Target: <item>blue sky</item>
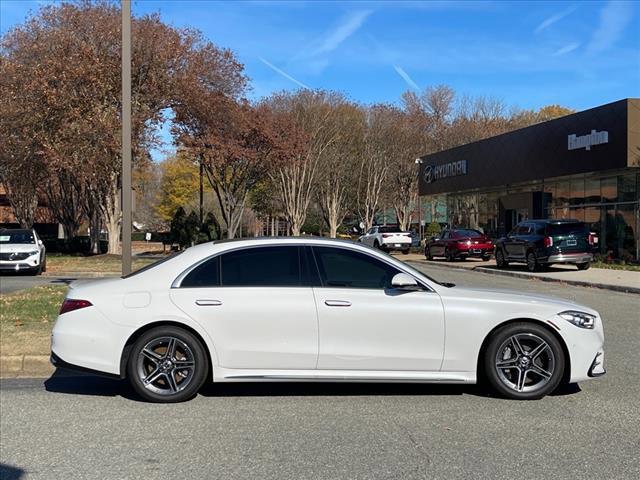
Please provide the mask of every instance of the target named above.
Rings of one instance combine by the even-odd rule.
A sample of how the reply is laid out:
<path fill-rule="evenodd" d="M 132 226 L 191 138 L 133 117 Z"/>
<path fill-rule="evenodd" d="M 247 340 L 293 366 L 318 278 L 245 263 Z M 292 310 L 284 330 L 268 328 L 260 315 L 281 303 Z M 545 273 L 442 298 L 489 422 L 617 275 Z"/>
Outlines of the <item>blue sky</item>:
<path fill-rule="evenodd" d="M 446 83 L 460 94 L 485 95 L 500 98 L 512 107 L 535 108 L 556 103 L 580 110 L 623 98 L 640 96 L 640 3 L 619 1 L 519 2 L 442 2 L 353 2 L 285 1 L 241 2 L 133 0 L 133 14 L 159 12 L 165 21 L 176 26 L 195 27 L 217 45 L 230 48 L 236 52 L 252 82 L 251 98 L 259 98 L 274 91 L 304 87 L 340 90 L 353 100 L 366 103 L 397 102 L 403 91 Z M 28 12 L 47 2 L 0 0 L 0 28 L 2 32 L 23 21 Z"/>

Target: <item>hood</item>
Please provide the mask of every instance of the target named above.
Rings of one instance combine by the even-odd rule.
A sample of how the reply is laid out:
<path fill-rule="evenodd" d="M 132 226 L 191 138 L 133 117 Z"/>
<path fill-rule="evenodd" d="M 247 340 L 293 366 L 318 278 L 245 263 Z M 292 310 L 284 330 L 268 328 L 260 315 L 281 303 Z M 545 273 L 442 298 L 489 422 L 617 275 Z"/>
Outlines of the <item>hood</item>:
<path fill-rule="evenodd" d="M 39 245 L 35 244 L 20 244 L 4 243 L 0 245 L 0 253 L 20 253 L 32 251 L 39 251 Z"/>
<path fill-rule="evenodd" d="M 557 310 L 555 313 L 565 310 L 577 310 L 594 315 L 598 315 L 597 311 L 568 299 L 551 296 L 532 294 L 525 292 L 496 289 L 457 287 L 448 290 L 452 299 L 465 297 L 468 298 L 512 304 L 517 304 L 526 308 L 537 309 L 544 309 Z"/>

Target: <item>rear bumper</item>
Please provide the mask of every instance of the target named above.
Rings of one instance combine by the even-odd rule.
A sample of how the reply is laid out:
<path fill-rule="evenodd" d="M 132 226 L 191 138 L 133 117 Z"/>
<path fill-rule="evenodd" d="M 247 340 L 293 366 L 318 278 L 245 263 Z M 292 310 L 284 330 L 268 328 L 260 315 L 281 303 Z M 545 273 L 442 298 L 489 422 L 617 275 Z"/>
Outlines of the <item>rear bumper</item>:
<path fill-rule="evenodd" d="M 73 364 L 67 362 L 62 359 L 51 350 L 50 358 L 50 362 L 54 367 L 77 371 L 90 374 L 97 375 L 109 378 L 120 379 L 124 376 L 96 370 L 88 368 Z"/>
<path fill-rule="evenodd" d="M 394 250 L 406 250 L 410 249 L 412 245 L 411 241 L 407 242 L 396 242 L 386 243 L 386 242 L 381 244 L 381 249 L 389 251 Z"/>
<path fill-rule="evenodd" d="M 546 260 L 546 263 L 585 263 L 593 261 L 593 254 L 584 252 L 582 253 L 570 253 L 550 255 Z"/>
<path fill-rule="evenodd" d="M 487 246 L 489 245 L 481 245 L 479 246 L 471 246 L 463 248 L 458 247 L 456 254 L 460 256 L 477 257 L 482 257 L 487 256 L 492 254 L 494 250 L 494 245 Z"/>

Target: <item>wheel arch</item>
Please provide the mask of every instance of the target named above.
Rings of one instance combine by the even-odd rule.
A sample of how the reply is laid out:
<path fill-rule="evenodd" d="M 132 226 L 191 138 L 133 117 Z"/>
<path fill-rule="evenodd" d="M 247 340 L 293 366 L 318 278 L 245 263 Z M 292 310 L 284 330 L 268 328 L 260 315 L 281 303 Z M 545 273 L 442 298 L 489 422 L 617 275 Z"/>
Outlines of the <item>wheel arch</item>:
<path fill-rule="evenodd" d="M 213 371 L 212 353 L 207 342 L 197 330 L 188 325 L 176 321 L 164 320 L 161 320 L 149 323 L 142 326 L 132 333 L 127 340 L 122 350 L 119 369 L 120 371 L 120 378 L 126 378 L 127 365 L 132 348 L 134 344 L 141 335 L 154 328 L 165 326 L 171 326 L 184 329 L 196 337 L 203 347 L 206 354 L 209 367 L 209 375 L 212 379 Z"/>
<path fill-rule="evenodd" d="M 484 364 L 483 359 L 487 348 L 491 338 L 498 330 L 508 325 L 515 323 L 527 322 L 535 324 L 543 328 L 552 334 L 557 339 L 561 346 L 565 357 L 565 368 L 561 384 L 568 384 L 571 374 L 571 358 L 568 348 L 564 339 L 555 328 L 543 321 L 533 318 L 520 317 L 507 320 L 496 325 L 485 337 L 481 345 L 476 363 L 476 370 L 478 383 L 485 380 Z"/>

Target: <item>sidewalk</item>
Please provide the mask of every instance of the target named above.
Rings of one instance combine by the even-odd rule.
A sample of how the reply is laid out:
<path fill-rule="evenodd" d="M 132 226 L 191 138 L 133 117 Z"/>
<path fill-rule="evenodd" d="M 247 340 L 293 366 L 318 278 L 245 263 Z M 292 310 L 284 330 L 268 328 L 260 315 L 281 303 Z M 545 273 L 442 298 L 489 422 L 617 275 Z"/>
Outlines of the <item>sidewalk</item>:
<path fill-rule="evenodd" d="M 579 272 L 573 265 L 554 265 L 549 270 L 541 272 L 528 272 L 524 264 L 514 264 L 503 270 L 497 268 L 494 259 L 486 262 L 474 259 L 462 260 L 451 262 L 440 260 L 427 261 L 423 255 L 417 254 L 397 255 L 398 260 L 448 268 L 464 269 L 484 273 L 530 279 L 534 278 L 542 281 L 559 282 L 573 285 L 604 289 L 629 293 L 640 294 L 640 272 L 621 270 L 594 268 Z"/>

